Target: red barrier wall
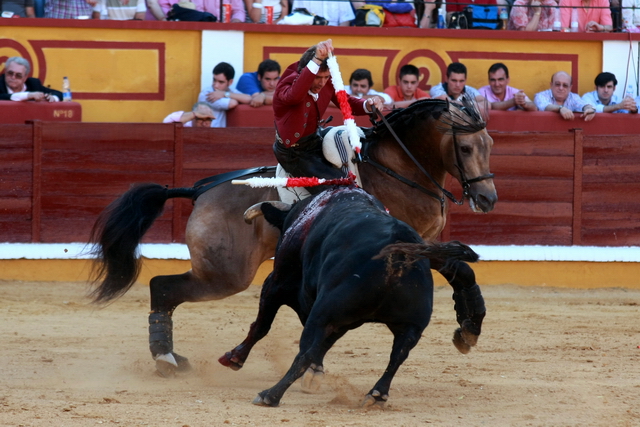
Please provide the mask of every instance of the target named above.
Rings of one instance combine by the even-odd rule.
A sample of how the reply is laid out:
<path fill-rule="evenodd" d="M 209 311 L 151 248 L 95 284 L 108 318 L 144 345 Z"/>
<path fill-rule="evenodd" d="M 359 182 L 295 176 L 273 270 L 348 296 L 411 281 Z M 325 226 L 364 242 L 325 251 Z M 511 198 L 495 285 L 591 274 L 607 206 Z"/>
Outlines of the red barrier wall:
<path fill-rule="evenodd" d="M 64 123 L 37 122 L 24 125 L 0 125 L 0 242 L 87 242 L 91 227 L 100 211 L 135 182 L 152 182 L 172 186 L 190 186 L 197 180 L 213 174 L 248 167 L 275 164 L 272 152 L 273 128 L 206 129 L 184 128 L 180 125 L 128 123 Z M 492 132 L 495 143 L 491 159 L 499 200 L 494 211 L 486 215 L 473 214 L 467 206 L 452 206 L 443 239 L 457 239 L 472 244 L 529 245 L 578 245 L 623 246 L 640 244 L 640 204 L 635 196 L 640 175 L 640 152 L 636 136 L 586 135 L 582 130 L 568 131 L 549 133 L 511 132 Z M 168 201 L 164 214 L 154 225 L 146 237 L 147 242 L 182 242 L 191 205 L 188 200 Z M 459 196 L 460 186 L 450 182 L 447 187 Z"/>

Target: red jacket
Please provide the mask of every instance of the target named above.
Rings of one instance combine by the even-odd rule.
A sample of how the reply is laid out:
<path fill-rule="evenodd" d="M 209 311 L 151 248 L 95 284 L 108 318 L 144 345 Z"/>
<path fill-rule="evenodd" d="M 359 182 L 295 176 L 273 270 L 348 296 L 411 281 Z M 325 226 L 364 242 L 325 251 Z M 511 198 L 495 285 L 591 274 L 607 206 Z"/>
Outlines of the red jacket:
<path fill-rule="evenodd" d="M 273 101 L 273 106 L 276 129 L 287 148 L 296 143 L 302 138 L 315 133 L 318 127 L 318 120 L 322 118 L 330 102 L 333 101 L 335 105 L 339 105 L 331 79 L 327 83 L 320 91 L 318 101 L 314 101 L 313 97 L 308 93 L 316 76 L 306 66 L 299 74 L 297 71 L 298 61 L 288 67 L 282 75 L 275 90 Z M 367 114 L 364 108 L 365 100 L 349 96 L 349 103 L 354 115 L 362 115 Z"/>

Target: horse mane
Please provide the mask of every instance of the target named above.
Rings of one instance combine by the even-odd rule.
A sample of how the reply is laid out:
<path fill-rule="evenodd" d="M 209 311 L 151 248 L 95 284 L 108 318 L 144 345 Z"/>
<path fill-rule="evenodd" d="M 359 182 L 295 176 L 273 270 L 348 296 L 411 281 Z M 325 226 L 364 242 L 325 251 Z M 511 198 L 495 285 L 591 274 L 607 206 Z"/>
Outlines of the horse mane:
<path fill-rule="evenodd" d="M 451 102 L 450 107 L 445 115 L 441 116 L 440 121 L 442 125 L 438 126 L 438 130 L 446 134 L 470 134 L 478 132 L 486 128 L 486 123 L 481 115 L 477 104 L 474 99 L 465 94 L 461 99 L 461 102 Z"/>
<path fill-rule="evenodd" d="M 426 115 L 430 116 L 439 121 L 438 130 L 445 134 L 469 134 L 478 132 L 486 127 L 486 123 L 483 119 L 474 100 L 465 95 L 460 102 L 454 102 L 446 100 L 434 99 L 427 99 L 416 101 L 406 108 L 394 110 L 389 114 L 385 118 L 391 127 L 395 129 L 403 129 L 415 126 L 415 120 L 424 120 Z M 374 136 L 373 139 L 377 139 L 389 132 L 389 131 L 381 120 L 376 122 L 372 132 Z"/>

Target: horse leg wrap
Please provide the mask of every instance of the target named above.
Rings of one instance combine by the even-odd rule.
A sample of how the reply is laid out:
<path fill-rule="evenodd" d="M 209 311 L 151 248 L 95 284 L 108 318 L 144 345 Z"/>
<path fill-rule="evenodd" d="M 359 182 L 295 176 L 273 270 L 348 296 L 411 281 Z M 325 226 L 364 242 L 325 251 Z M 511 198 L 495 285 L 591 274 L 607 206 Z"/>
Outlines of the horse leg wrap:
<path fill-rule="evenodd" d="M 149 340 L 150 350 L 154 358 L 158 355 L 167 354 L 173 351 L 172 329 L 173 325 L 170 313 L 168 312 L 152 312 L 149 316 Z"/>

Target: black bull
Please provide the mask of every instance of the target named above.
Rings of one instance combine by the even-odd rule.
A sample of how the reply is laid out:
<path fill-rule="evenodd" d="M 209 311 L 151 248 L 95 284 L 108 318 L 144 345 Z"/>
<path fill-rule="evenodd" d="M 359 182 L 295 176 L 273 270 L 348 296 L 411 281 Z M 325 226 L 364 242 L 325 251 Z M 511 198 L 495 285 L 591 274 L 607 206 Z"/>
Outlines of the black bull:
<path fill-rule="evenodd" d="M 300 350 L 288 372 L 275 386 L 260 393 L 253 403 L 277 407 L 285 391 L 304 374 L 303 385 L 312 390 L 317 385 L 323 371 L 323 358 L 332 345 L 347 332 L 369 322 L 384 323 L 395 336 L 389 362 L 383 375 L 366 396 L 363 404 L 383 405 L 387 400 L 391 382 L 395 373 L 419 340 L 431 317 L 433 298 L 433 280 L 430 268 L 430 259 L 449 266 L 458 260 L 474 262 L 479 258 L 470 248 L 458 242 L 426 244 L 413 228 L 389 215 L 379 201 L 361 189 L 336 187 L 294 205 L 290 211 L 280 209 L 269 203 L 256 204 L 270 223 L 281 229 L 282 233 L 275 256 L 274 269 L 263 284 L 258 315 L 244 342 L 219 360 L 223 365 L 238 369 L 242 366 L 254 344 L 267 334 L 279 308 L 283 305 L 290 306 L 298 315 L 304 327 L 300 341 Z M 478 288 L 476 298 L 483 301 Z"/>

